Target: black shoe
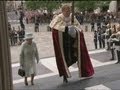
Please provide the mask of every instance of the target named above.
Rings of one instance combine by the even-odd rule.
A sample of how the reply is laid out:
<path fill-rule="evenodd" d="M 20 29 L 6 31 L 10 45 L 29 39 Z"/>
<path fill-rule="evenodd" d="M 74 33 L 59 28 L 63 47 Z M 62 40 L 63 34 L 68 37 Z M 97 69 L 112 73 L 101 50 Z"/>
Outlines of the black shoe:
<path fill-rule="evenodd" d="M 66 76 L 63 76 L 63 83 L 68 83 L 68 81 Z"/>
<path fill-rule="evenodd" d="M 32 83 L 31 81 L 31 85 L 34 85 L 33 81 Z"/>
<path fill-rule="evenodd" d="M 28 82 L 25 82 L 25 85 L 28 86 Z"/>

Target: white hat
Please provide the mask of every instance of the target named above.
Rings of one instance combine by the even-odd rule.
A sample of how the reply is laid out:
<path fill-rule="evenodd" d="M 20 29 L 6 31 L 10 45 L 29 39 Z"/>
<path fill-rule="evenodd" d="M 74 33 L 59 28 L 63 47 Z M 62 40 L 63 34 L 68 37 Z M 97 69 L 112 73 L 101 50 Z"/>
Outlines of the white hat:
<path fill-rule="evenodd" d="M 33 39 L 33 34 L 31 33 L 26 33 L 25 36 L 24 40 L 25 38 L 25 40 L 28 39 Z"/>

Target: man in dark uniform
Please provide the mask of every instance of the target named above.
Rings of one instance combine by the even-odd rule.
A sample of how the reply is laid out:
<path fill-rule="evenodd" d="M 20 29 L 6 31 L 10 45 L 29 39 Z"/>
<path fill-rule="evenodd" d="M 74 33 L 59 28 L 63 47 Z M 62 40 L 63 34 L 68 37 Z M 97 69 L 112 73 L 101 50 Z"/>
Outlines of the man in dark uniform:
<path fill-rule="evenodd" d="M 24 14 L 24 12 L 22 11 L 20 11 L 20 18 L 19 19 L 21 28 L 24 30 L 25 30 L 25 26 L 23 22 Z"/>
<path fill-rule="evenodd" d="M 95 24 L 93 20 L 92 19 L 91 26 L 91 32 L 94 31 L 94 24 Z"/>
<path fill-rule="evenodd" d="M 39 32 L 39 17 L 37 16 L 35 16 L 35 32 Z"/>
<path fill-rule="evenodd" d="M 98 35 L 96 29 L 94 32 L 94 41 L 95 49 L 97 49 L 97 47 Z"/>
<path fill-rule="evenodd" d="M 98 38 L 99 44 L 99 48 L 102 48 L 102 41 L 101 32 L 101 28 L 99 26 L 98 31 Z"/>

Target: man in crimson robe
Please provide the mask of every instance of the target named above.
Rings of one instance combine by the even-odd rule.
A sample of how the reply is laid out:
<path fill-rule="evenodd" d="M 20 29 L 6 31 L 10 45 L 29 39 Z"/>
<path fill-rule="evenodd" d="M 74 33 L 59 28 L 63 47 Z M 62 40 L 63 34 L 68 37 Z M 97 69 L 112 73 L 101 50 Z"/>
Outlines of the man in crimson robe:
<path fill-rule="evenodd" d="M 71 77 L 71 74 L 69 70 L 69 67 L 75 63 L 77 63 L 78 67 L 79 76 L 82 77 L 90 77 L 94 74 L 94 70 L 88 53 L 85 42 L 83 33 L 80 27 L 80 25 L 76 18 L 74 16 L 74 23 L 72 23 L 71 18 L 71 9 L 69 5 L 64 5 L 62 8 L 62 13 L 53 18 L 53 19 L 49 25 L 52 31 L 53 41 L 55 54 L 57 66 L 60 77 L 63 76 L 63 82 L 68 82 L 67 78 Z"/>

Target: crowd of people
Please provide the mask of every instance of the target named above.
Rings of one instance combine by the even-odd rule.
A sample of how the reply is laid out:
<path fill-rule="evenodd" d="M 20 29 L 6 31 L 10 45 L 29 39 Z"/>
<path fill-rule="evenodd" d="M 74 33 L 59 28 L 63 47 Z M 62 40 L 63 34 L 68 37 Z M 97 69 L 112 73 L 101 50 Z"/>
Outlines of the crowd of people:
<path fill-rule="evenodd" d="M 94 41 L 95 49 L 98 49 L 98 45 L 99 43 L 99 48 L 106 48 L 107 46 L 107 50 L 110 50 L 111 52 L 111 57 L 112 55 L 111 60 L 113 60 L 117 59 L 119 61 L 116 63 L 120 62 L 120 52 L 119 54 L 120 48 L 120 24 L 118 23 L 114 24 L 108 23 L 110 24 L 105 25 L 105 24 L 101 26 L 103 27 L 98 27 L 98 29 L 94 31 Z"/>
<path fill-rule="evenodd" d="M 8 21 L 8 26 L 9 38 L 10 44 L 11 46 L 20 45 L 24 40 L 25 31 L 21 28 L 18 26 L 18 29 L 15 29 L 15 27 L 11 27 L 11 25 Z"/>
<path fill-rule="evenodd" d="M 110 25 L 106 31 L 106 37 L 108 37 L 107 40 L 107 44 L 108 50 L 112 51 L 111 52 L 111 56 L 112 56 L 111 60 L 113 60 L 117 59 L 118 60 L 117 63 L 120 63 L 120 24 L 116 25 L 118 26 L 113 25 L 112 28 Z"/>
<path fill-rule="evenodd" d="M 109 21 L 113 22 L 117 22 L 120 21 L 120 18 L 119 20 L 120 16 L 120 12 L 117 13 L 113 12 L 115 13 L 111 12 L 107 12 L 93 13 L 95 12 L 88 13 L 84 13 L 80 12 L 82 13 L 76 12 L 76 16 L 78 20 L 81 24 L 86 23 L 91 23 L 95 22 L 93 23 L 102 22 L 108 23 Z"/>
<path fill-rule="evenodd" d="M 30 11 L 26 11 L 25 14 L 25 19 L 27 24 L 31 23 L 35 23 L 36 19 L 40 21 L 38 22 L 41 24 L 47 23 L 50 23 L 51 18 L 52 20 L 53 14 L 52 13 L 42 12 L 40 12 L 37 10 L 34 11 L 34 10 Z"/>

